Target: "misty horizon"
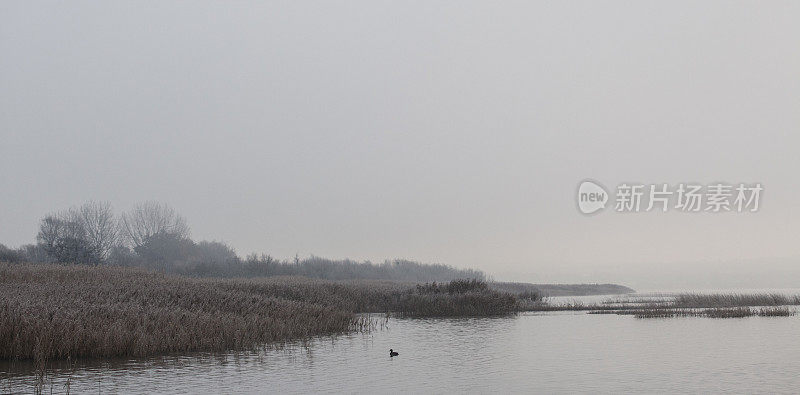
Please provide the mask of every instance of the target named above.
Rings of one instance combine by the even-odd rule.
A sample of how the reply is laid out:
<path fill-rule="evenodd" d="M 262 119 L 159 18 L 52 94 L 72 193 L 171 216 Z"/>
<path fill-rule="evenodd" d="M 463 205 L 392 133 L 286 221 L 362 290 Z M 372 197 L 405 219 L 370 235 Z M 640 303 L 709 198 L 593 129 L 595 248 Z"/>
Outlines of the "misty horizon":
<path fill-rule="evenodd" d="M 315 256 L 377 262 L 395 257 L 481 270 L 499 281 L 620 283 L 636 289 L 742 287 L 787 287 L 800 281 L 800 250 L 796 241 L 800 184 L 793 171 L 800 168 L 797 102 L 800 85 L 796 2 L 775 2 L 762 7 L 752 3 L 529 3 L 514 7 L 477 2 L 443 4 L 357 2 L 344 4 L 242 3 L 199 2 L 188 8 L 176 3 L 41 3 L 3 2 L 0 9 L 0 138 L 0 182 L 4 186 L 0 216 L 0 243 L 13 247 L 34 242 L 41 217 L 92 200 L 111 202 L 117 212 L 127 211 L 137 202 L 151 200 L 167 203 L 187 218 L 194 239 L 223 241 L 243 255 L 255 252 L 282 258 Z M 583 179 L 594 179 L 612 188 L 623 183 L 760 183 L 765 187 L 758 212 L 717 214 L 668 212 L 583 215 L 575 208 L 575 188 Z"/>

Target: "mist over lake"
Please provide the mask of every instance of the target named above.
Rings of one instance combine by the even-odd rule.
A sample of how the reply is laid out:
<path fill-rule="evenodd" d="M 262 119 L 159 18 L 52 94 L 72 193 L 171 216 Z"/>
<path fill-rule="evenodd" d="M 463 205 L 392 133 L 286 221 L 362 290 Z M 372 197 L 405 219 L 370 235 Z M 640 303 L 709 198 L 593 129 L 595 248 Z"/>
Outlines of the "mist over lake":
<path fill-rule="evenodd" d="M 522 393 L 527 394 L 798 393 L 800 366 L 800 176 L 800 2 L 788 0 L 515 1 L 461 0 L 414 1 L 204 0 L 4 0 L 0 2 L 0 393 L 230 394 L 235 393 Z"/>

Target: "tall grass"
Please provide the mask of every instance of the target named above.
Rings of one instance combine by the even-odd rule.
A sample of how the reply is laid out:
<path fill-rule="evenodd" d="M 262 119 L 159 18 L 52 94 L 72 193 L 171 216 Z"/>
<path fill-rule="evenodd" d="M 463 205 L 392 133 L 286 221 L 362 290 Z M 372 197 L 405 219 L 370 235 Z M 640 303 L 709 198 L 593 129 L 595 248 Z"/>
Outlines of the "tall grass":
<path fill-rule="evenodd" d="M 233 283 L 227 284 L 163 276 L 138 270 L 69 266 L 5 266 L 0 267 L 0 359 L 64 359 L 68 357 L 85 357 L 142 356 L 178 352 L 244 349 L 263 343 L 348 331 L 356 319 L 352 313 L 321 304 L 282 299 L 273 296 L 253 293 Z"/>
<path fill-rule="evenodd" d="M 765 317 L 786 316 L 791 316 L 795 315 L 795 311 L 790 309 L 785 306 L 780 306 L 778 307 L 764 307 L 757 310 L 756 315 Z"/>
<path fill-rule="evenodd" d="M 670 298 L 663 295 L 656 299 L 648 298 L 640 298 L 607 300 L 597 304 L 585 304 L 579 301 L 563 304 L 535 303 L 522 303 L 524 310 L 539 311 L 551 311 L 582 310 L 594 314 L 612 314 L 633 315 L 639 318 L 660 318 L 684 316 L 703 316 L 713 318 L 732 318 L 754 316 L 794 316 L 795 311 L 786 306 L 800 305 L 800 296 L 796 295 L 770 294 L 708 294 L 682 293 Z"/>
<path fill-rule="evenodd" d="M 517 299 L 510 295 L 487 289 L 484 282 L 475 280 L 422 286 L 384 281 L 347 281 L 339 282 L 293 277 L 275 277 L 264 279 L 201 279 L 162 274 L 133 268 L 47 265 L 20 265 L 0 264 L 0 359 L 31 359 L 39 361 L 78 358 L 136 357 L 197 351 L 218 351 L 251 349 L 266 343 L 359 330 L 369 330 L 374 324 L 357 312 L 394 312 L 409 316 L 491 315 L 515 312 Z"/>
<path fill-rule="evenodd" d="M 706 309 L 701 313 L 710 318 L 740 318 L 753 316 L 754 312 L 748 307 L 728 307 L 724 308 L 716 308 Z"/>
<path fill-rule="evenodd" d="M 313 256 L 293 261 L 278 260 L 266 255 L 258 256 L 252 255 L 242 260 L 234 254 L 224 261 L 209 259 L 200 259 L 196 262 L 186 262 L 173 265 L 164 269 L 170 272 L 198 277 L 249 277 L 296 276 L 332 280 L 346 280 L 351 279 L 409 281 L 417 282 L 430 281 L 450 281 L 464 278 L 486 280 L 485 274 L 479 270 L 455 268 L 444 264 L 426 264 L 402 259 L 388 260 L 382 263 L 360 262 L 348 260 L 337 260 Z"/>
<path fill-rule="evenodd" d="M 398 309 L 404 316 L 415 317 L 448 316 L 483 316 L 514 313 L 520 309 L 518 299 L 513 295 L 489 289 L 484 281 L 472 280 L 458 280 L 443 284 L 436 283 L 421 285 L 417 285 L 413 291 L 402 294 L 399 301 Z"/>
<path fill-rule="evenodd" d="M 789 296 L 775 293 L 769 294 L 706 294 L 684 293 L 676 296 L 673 304 L 677 307 L 706 308 L 741 307 L 746 306 L 773 306 L 796 305 L 800 304 L 800 295 Z"/>

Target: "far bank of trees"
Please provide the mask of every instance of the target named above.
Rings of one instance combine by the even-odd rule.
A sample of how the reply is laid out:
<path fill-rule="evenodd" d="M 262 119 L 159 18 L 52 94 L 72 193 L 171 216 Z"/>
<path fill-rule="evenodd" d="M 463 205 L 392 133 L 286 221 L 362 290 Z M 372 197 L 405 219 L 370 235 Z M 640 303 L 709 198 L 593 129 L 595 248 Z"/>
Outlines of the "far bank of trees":
<path fill-rule="evenodd" d="M 186 219 L 166 204 L 150 201 L 137 204 L 129 211 L 116 216 L 110 203 L 90 201 L 80 206 L 49 214 L 41 219 L 35 244 L 29 244 L 13 249 L 0 244 L 0 262 L 23 263 L 50 263 L 131 266 L 143 267 L 160 271 L 196 276 L 239 277 L 294 275 L 335 280 L 350 279 L 381 279 L 407 281 L 447 281 L 466 278 L 484 280 L 486 276 L 479 270 L 453 268 L 442 264 L 424 264 L 403 259 L 388 260 L 380 264 L 347 260 L 333 260 L 313 256 L 305 259 L 282 260 L 263 254 L 252 254 L 244 258 L 239 257 L 233 248 L 220 241 L 192 241 Z"/>

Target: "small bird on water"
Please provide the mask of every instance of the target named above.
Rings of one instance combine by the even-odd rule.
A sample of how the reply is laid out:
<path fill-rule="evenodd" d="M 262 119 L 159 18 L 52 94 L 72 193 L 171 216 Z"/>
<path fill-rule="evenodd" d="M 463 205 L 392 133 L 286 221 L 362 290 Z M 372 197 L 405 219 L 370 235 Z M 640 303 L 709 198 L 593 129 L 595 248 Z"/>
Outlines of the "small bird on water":
<path fill-rule="evenodd" d="M 390 357 L 398 356 L 399 354 L 398 352 L 394 352 L 391 348 L 390 351 Z"/>

